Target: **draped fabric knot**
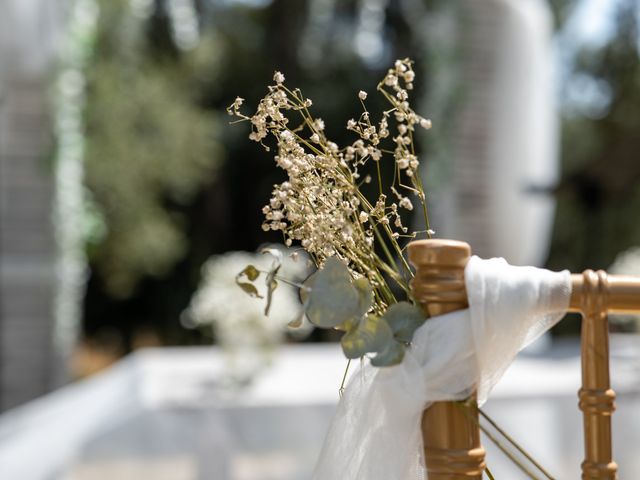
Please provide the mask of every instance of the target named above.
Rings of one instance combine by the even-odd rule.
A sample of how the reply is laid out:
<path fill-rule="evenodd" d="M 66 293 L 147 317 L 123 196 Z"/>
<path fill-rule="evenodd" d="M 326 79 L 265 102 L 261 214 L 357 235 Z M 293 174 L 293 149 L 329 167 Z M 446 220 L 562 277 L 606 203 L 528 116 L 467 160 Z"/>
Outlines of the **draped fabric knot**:
<path fill-rule="evenodd" d="M 504 259 L 483 260 L 474 255 L 465 267 L 465 283 L 469 301 L 468 309 L 431 318 L 415 333 L 414 340 L 401 364 L 393 367 L 376 368 L 366 364 L 353 375 L 339 404 L 314 473 L 314 480 L 357 480 L 426 479 L 420 423 L 422 411 L 435 401 L 465 400 L 475 389 L 479 405 L 485 402 L 491 390 L 520 351 L 559 321 L 568 309 L 571 292 L 570 272 L 553 272 L 539 268 L 510 266 Z"/>

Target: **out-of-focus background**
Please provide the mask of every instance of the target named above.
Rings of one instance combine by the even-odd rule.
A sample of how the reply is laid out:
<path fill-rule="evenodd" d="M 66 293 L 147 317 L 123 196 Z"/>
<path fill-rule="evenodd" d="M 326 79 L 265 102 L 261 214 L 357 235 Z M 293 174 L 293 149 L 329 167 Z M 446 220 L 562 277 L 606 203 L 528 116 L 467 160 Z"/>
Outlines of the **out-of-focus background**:
<path fill-rule="evenodd" d="M 137 478 L 264 480 L 308 478 L 334 407 L 345 365 L 332 332 L 286 328 L 300 307 L 296 292 L 279 288 L 271 317 L 263 318 L 261 302 L 243 295 L 233 278 L 249 262 L 268 264 L 268 258 L 253 253 L 262 245 L 282 243 L 281 236 L 261 230 L 262 208 L 282 175 L 269 155 L 248 138 L 247 124 L 231 125 L 224 109 L 240 95 L 250 114 L 277 70 L 314 101 L 313 112 L 324 119 L 329 136 L 342 146 L 354 140 L 344 127 L 360 110 L 357 92 L 365 89 L 376 108 L 375 85 L 397 58 L 412 57 L 417 75 L 413 108 L 433 121 L 433 129 L 417 137 L 435 236 L 467 240 L 481 257 L 504 256 L 511 262 L 579 272 L 589 268 L 640 276 L 640 3 L 629 0 L 0 0 L 0 413 L 0 478 L 7 480 Z M 513 366 L 487 407 L 561 479 L 578 476 L 583 436 L 574 394 L 579 385 L 578 318 L 568 317 Z M 637 317 L 612 318 L 613 385 L 620 393 L 614 444 L 622 479 L 640 476 L 640 462 L 633 454 L 640 446 L 640 348 Z M 520 478 L 492 449 L 487 463 L 505 478 Z M 306 277 L 304 261 L 283 266 L 291 277 Z"/>

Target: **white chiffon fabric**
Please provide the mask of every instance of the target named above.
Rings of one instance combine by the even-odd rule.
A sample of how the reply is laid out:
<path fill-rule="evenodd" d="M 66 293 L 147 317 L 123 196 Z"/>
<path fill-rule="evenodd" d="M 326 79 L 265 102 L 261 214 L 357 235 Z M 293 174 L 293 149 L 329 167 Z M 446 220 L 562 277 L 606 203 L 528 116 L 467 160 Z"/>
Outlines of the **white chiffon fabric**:
<path fill-rule="evenodd" d="M 447 400 L 464 400 L 476 389 L 480 405 L 485 402 L 491 390 L 519 351 L 559 321 L 568 309 L 571 290 L 569 271 L 556 272 L 530 267 L 512 267 L 503 259 L 484 260 L 473 256 L 465 269 L 465 280 L 469 301 L 469 309 L 431 318 L 417 331 L 402 363 L 395 367 L 375 368 L 366 363 L 352 377 L 339 404 L 314 473 L 314 480 L 414 480 L 426 478 L 420 422 L 422 411 L 433 402 Z"/>

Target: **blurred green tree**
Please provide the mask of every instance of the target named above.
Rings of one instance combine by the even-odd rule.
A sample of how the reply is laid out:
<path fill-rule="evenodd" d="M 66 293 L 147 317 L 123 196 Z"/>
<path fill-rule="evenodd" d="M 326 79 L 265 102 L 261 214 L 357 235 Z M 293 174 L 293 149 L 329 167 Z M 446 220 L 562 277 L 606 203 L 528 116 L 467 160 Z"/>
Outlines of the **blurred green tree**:
<path fill-rule="evenodd" d="M 577 54 L 574 70 L 566 83 L 578 96 L 578 100 L 565 105 L 562 144 L 562 180 L 557 190 L 558 209 L 549 264 L 553 268 L 570 268 L 576 272 L 588 268 L 608 268 L 613 262 L 617 254 L 635 245 L 640 245 L 640 223 L 636 222 L 640 208 L 640 162 L 637 155 L 640 150 L 640 60 L 637 4 L 632 0 L 625 0 L 618 3 L 613 34 L 604 44 L 581 48 Z"/>
<path fill-rule="evenodd" d="M 222 159 L 222 151 L 214 136 L 217 127 L 214 113 L 198 105 L 197 91 L 194 87 L 201 69 L 197 61 L 198 51 L 179 53 L 174 47 L 161 50 L 159 44 L 151 44 L 145 32 L 145 22 L 131 14 L 127 2 L 110 0 L 100 2 L 101 13 L 94 58 L 88 72 L 86 183 L 104 223 L 104 234 L 95 239 L 89 250 L 91 264 L 95 272 L 101 276 L 109 293 L 117 297 L 131 297 L 143 276 L 162 276 L 184 257 L 188 248 L 182 208 L 190 204 L 200 189 L 211 182 Z"/>
<path fill-rule="evenodd" d="M 434 73 L 455 65 L 457 52 L 439 18 L 456 15 L 461 4 L 442 0 L 393 0 L 367 3 L 356 0 L 193 1 L 200 40 L 186 47 L 177 42 L 168 1 L 102 0 L 96 53 L 88 73 L 87 146 L 87 184 L 105 228 L 89 245 L 92 274 L 85 303 L 85 332 L 90 336 L 105 328 L 116 329 L 124 339 L 124 352 L 130 348 L 132 332 L 141 325 L 152 326 L 168 344 L 186 341 L 178 319 L 199 281 L 201 264 L 212 254 L 232 250 L 253 250 L 263 242 L 281 240 L 276 234 L 260 231 L 261 207 L 282 175 L 257 146 L 248 141 L 245 127 L 230 126 L 220 113 L 238 95 L 246 98 L 247 105 L 256 105 L 276 69 L 286 74 L 288 84 L 300 86 L 314 102 L 313 112 L 325 120 L 328 135 L 341 145 L 353 139 L 343 127 L 359 108 L 357 90 L 373 91 L 376 80 L 394 59 L 409 56 L 415 59 L 420 79 L 416 99 L 429 90 L 427 109 L 422 109 L 445 129 L 459 98 L 457 85 L 441 84 Z M 565 110 L 562 159 L 563 177 L 557 189 L 558 213 L 549 267 L 576 269 L 608 266 L 617 252 L 639 241 L 639 226 L 633 221 L 640 205 L 639 163 L 633 158 L 638 146 L 637 112 L 640 95 L 636 16 L 628 14 L 632 0 L 625 0 L 615 34 L 606 45 L 580 53 L 574 74 L 598 81 L 608 93 L 606 108 L 597 114 Z M 550 0 L 560 30 L 579 0 Z M 447 154 L 446 134 L 428 139 L 432 154 Z M 374 111 L 380 108 L 371 94 L 369 108 Z M 149 4 L 148 10 L 132 9 L 133 5 Z"/>
<path fill-rule="evenodd" d="M 102 218 L 104 235 L 96 237 L 89 246 L 92 273 L 85 301 L 85 335 L 97 337 L 102 329 L 123 337 L 123 351 L 129 350 L 136 327 L 150 325 L 169 343 L 186 341 L 177 321 L 199 281 L 200 266 L 209 255 L 231 250 L 255 250 L 262 242 L 282 240 L 276 235 L 260 231 L 261 209 L 275 183 L 281 182 L 281 174 L 258 147 L 247 141 L 247 129 L 230 125 L 218 116 L 239 94 L 252 106 L 262 97 L 274 70 L 283 70 L 290 84 L 300 86 L 315 102 L 314 111 L 326 121 L 328 134 L 341 144 L 354 139 L 345 129 L 346 121 L 361 109 L 357 96 L 358 89 L 374 90 L 376 81 L 394 58 L 411 56 L 420 62 L 421 52 L 406 23 L 406 11 L 396 2 L 382 2 L 383 10 L 370 11 L 357 0 L 338 2 L 276 0 L 271 2 L 194 2 L 200 39 L 188 49 L 180 48 L 168 2 L 156 0 L 143 12 L 127 0 L 101 0 L 100 22 L 94 61 L 88 72 L 87 147 L 87 186 Z M 372 97 L 370 109 L 382 108 Z"/>

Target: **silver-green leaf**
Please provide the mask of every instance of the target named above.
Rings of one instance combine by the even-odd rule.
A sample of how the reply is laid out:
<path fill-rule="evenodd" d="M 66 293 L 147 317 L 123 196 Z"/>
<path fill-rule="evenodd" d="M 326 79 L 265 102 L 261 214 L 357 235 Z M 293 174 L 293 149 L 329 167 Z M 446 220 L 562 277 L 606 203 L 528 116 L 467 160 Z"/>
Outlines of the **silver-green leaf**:
<path fill-rule="evenodd" d="M 352 359 L 361 357 L 370 352 L 380 352 L 385 350 L 390 342 L 395 342 L 392 332 L 386 322 L 376 315 L 369 315 L 364 318 L 353 328 L 342 337 L 341 344 L 346 357 Z"/>
<path fill-rule="evenodd" d="M 376 355 L 371 361 L 371 365 L 378 367 L 391 366 L 396 365 L 402 362 L 405 352 L 405 346 L 395 340 L 391 340 L 387 345 L 386 348 Z"/>
<path fill-rule="evenodd" d="M 350 320 L 362 315 L 361 296 L 358 290 L 351 282 L 351 278 L 347 268 L 338 258 L 331 257 L 326 260 L 324 267 L 316 272 L 304 282 L 305 302 L 305 311 L 310 322 L 318 327 L 327 328 L 333 328 Z"/>
<path fill-rule="evenodd" d="M 374 297 L 373 289 L 369 281 L 365 277 L 361 277 L 352 282 L 358 293 L 358 311 L 355 316 L 358 320 L 367 313 L 371 307 L 373 303 Z"/>
<path fill-rule="evenodd" d="M 411 342 L 416 329 L 423 325 L 426 320 L 426 318 L 422 311 L 416 306 L 408 302 L 404 301 L 389 306 L 383 317 L 390 327 L 396 340 L 407 343 Z"/>

